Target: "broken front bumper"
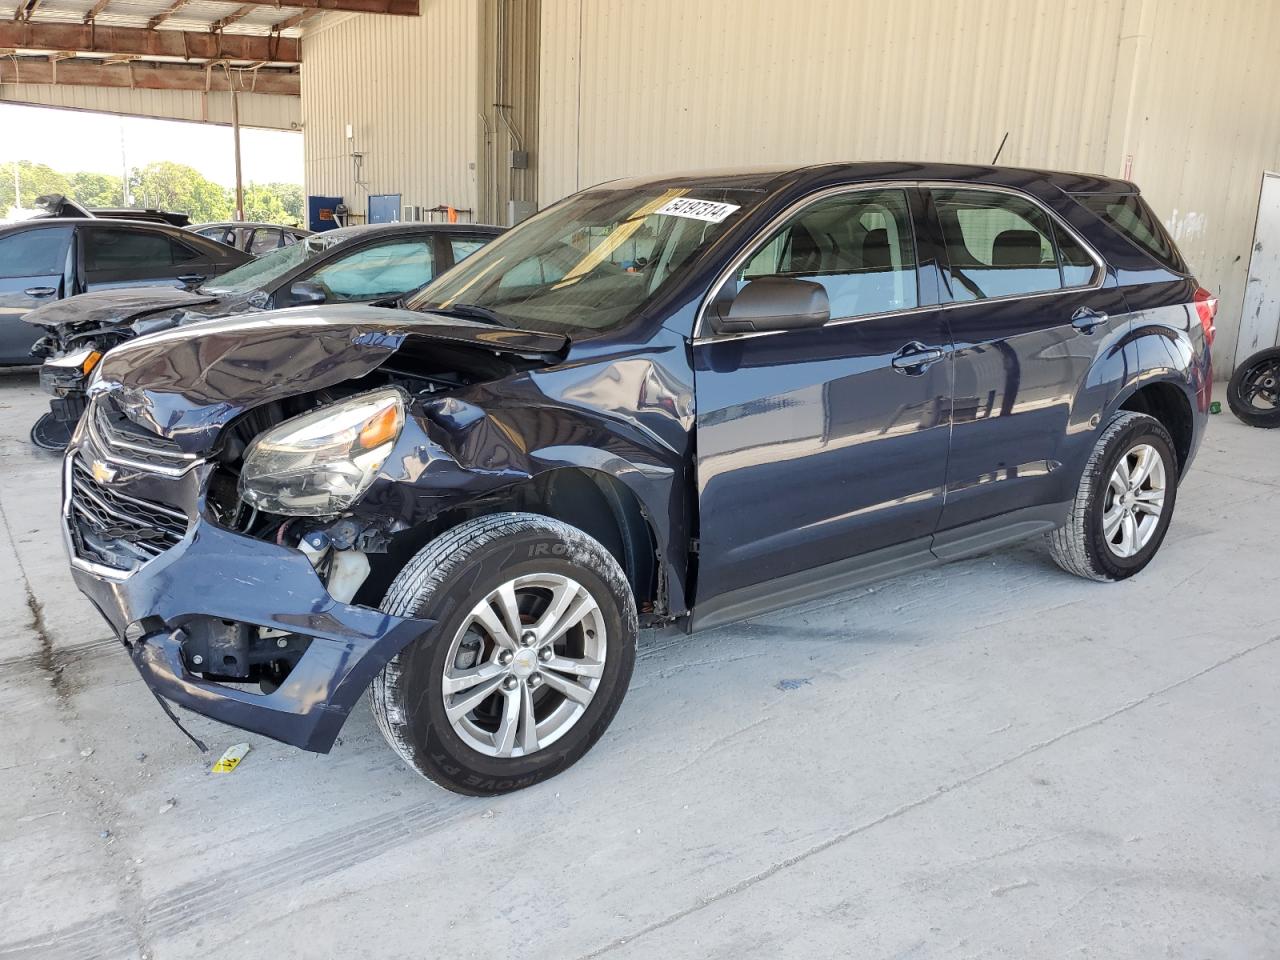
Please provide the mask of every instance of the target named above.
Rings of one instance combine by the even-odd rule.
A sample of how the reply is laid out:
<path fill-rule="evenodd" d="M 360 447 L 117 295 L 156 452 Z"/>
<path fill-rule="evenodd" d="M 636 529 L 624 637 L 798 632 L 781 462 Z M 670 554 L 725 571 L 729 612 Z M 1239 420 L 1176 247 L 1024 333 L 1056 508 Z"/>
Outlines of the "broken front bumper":
<path fill-rule="evenodd" d="M 75 581 L 129 649 L 142 678 L 154 693 L 197 713 L 310 751 L 329 752 L 351 708 L 376 674 L 405 646 L 433 630 L 434 621 L 401 618 L 332 599 L 306 557 L 296 550 L 232 533 L 198 514 L 202 467 L 197 465 L 177 484 L 187 492 L 189 515 L 195 517 L 180 540 L 130 572 L 120 571 L 81 556 L 72 532 L 71 458 L 95 452 L 73 442 L 64 481 L 64 528 Z M 184 654 L 185 626 L 210 617 L 311 638 L 308 646 L 280 686 L 269 694 L 208 680 L 191 671 Z M 118 496 L 142 495 L 157 478 L 119 471 L 109 484 Z"/>

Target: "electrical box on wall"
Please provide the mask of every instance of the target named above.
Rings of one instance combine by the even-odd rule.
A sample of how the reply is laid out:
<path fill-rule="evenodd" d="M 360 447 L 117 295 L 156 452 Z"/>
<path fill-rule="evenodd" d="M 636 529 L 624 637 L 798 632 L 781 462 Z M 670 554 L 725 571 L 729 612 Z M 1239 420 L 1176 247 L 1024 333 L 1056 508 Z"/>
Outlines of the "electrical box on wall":
<path fill-rule="evenodd" d="M 534 215 L 537 211 L 537 205 L 533 201 L 519 200 L 510 200 L 508 204 L 508 226 L 513 226 Z"/>
<path fill-rule="evenodd" d="M 523 170 L 529 168 L 529 152 L 526 150 L 511 150 L 509 156 L 509 165 L 511 169 L 518 169 Z"/>
<path fill-rule="evenodd" d="M 314 232 L 336 229 L 339 225 L 335 217 L 335 209 L 343 203 L 343 197 L 328 197 L 312 195 L 308 197 L 308 229 Z"/>

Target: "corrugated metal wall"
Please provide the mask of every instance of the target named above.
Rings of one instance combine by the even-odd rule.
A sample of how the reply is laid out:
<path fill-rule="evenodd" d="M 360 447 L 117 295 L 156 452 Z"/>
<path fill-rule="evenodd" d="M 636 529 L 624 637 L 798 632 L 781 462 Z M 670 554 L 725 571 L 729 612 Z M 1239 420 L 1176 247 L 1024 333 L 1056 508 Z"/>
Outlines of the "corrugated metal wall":
<path fill-rule="evenodd" d="M 1221 295 L 1219 372 L 1230 370 L 1261 173 L 1280 166 L 1280 112 L 1273 107 L 1280 40 L 1280 4 L 1273 0 L 911 0 L 893 4 L 843 0 L 654 0 L 543 0 L 539 188 L 541 205 L 589 184 L 623 175 L 746 163 L 895 158 L 988 163 L 1007 129 L 1002 163 L 1123 174 L 1128 166 L 1202 278 Z"/>
<path fill-rule="evenodd" d="M 230 93 L 209 93 L 81 86 L 65 86 L 22 84 L 2 84 L 0 88 L 0 101 L 138 116 L 231 124 Z M 302 118 L 300 98 L 295 97 L 259 94 L 242 94 L 240 98 L 241 123 L 246 126 L 285 130 L 298 129 Z"/>
<path fill-rule="evenodd" d="M 307 193 L 340 196 L 362 223 L 370 194 L 402 194 L 402 206 L 432 207 L 441 204 L 473 209 L 477 208 L 476 165 L 478 150 L 479 8 L 475 0 L 422 0 L 420 17 L 359 16 L 342 19 L 303 36 L 302 94 Z M 353 150 L 365 155 L 357 184 Z M 353 125 L 353 142 L 346 141 L 346 124 Z"/>

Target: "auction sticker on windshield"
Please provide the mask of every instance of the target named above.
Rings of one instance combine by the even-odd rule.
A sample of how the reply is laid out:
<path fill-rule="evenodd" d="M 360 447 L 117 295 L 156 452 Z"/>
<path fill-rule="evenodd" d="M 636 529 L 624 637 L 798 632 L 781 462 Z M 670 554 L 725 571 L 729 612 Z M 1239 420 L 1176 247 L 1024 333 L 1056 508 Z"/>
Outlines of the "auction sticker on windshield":
<path fill-rule="evenodd" d="M 731 214 L 739 209 L 739 205 L 727 203 L 694 199 L 695 198 L 682 197 L 670 201 L 656 211 L 657 214 L 684 217 L 719 224 Z"/>

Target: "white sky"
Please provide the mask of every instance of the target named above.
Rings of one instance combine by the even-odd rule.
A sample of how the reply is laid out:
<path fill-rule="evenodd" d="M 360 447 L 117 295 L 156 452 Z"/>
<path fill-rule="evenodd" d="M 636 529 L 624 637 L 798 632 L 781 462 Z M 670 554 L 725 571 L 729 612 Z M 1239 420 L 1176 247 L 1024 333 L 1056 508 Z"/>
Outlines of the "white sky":
<path fill-rule="evenodd" d="M 27 160 L 48 165 L 62 172 L 85 171 L 120 175 L 125 162 L 131 168 L 166 160 L 189 165 L 211 180 L 228 187 L 234 186 L 233 141 L 231 127 L 8 104 L 0 104 L 0 162 Z M 243 181 L 303 183 L 303 146 L 301 133 L 241 128 Z M 123 131 L 124 161 L 120 150 Z"/>

